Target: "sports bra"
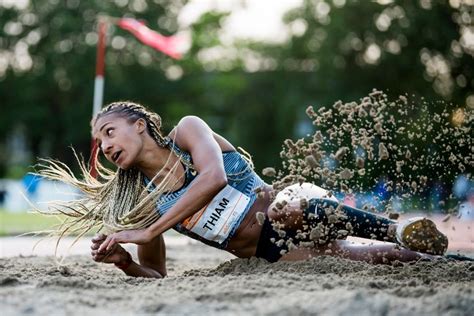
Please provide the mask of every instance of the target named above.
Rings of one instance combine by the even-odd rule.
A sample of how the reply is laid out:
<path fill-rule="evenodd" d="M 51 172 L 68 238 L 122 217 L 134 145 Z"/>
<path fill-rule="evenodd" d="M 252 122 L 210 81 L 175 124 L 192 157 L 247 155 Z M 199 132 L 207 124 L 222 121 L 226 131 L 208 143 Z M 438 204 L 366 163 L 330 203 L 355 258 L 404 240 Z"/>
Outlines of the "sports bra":
<path fill-rule="evenodd" d="M 256 189 L 264 185 L 264 181 L 255 173 L 249 160 L 236 151 L 226 151 L 221 153 L 227 178 L 227 185 L 218 193 L 214 197 L 211 202 L 193 215 L 182 222 L 175 225 L 174 229 L 178 232 L 217 248 L 221 249 L 225 248 L 253 204 L 257 198 Z M 162 193 L 157 202 L 156 209 L 161 216 L 171 209 L 175 204 L 186 192 L 199 173 L 193 169 L 191 155 L 187 152 L 180 149 L 170 138 L 166 136 L 165 143 L 180 159 L 185 171 L 184 175 L 185 181 L 181 188 L 171 192 Z M 155 190 L 155 184 L 150 184 L 149 191 Z M 145 178 L 145 184 L 149 184 L 149 179 Z"/>

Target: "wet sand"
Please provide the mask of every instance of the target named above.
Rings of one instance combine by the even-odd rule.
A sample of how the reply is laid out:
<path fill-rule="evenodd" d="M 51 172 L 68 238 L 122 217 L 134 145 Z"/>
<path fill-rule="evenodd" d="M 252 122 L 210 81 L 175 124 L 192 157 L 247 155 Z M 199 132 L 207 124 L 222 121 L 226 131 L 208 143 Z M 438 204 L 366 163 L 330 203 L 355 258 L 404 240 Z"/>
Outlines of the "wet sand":
<path fill-rule="evenodd" d="M 161 314 L 224 315 L 248 314 L 259 315 L 304 315 L 308 314 L 335 315 L 474 315 L 474 263 L 443 260 L 432 262 L 421 261 L 416 263 L 387 265 L 373 265 L 330 257 L 320 257 L 302 262 L 281 262 L 270 264 L 260 259 L 236 259 L 231 255 L 185 238 L 169 236 L 167 250 L 168 277 L 160 280 L 128 277 L 111 265 L 95 263 L 85 254 L 67 256 L 61 267 L 57 265 L 54 258 L 50 255 L 24 256 L 5 256 L 0 259 L 0 303 L 3 315 L 82 315 L 86 314 L 101 315 Z M 473 247 L 456 251 L 454 243 L 450 248 L 451 253 L 460 252 L 474 257 Z M 87 241 L 82 241 L 78 246 L 82 250 L 71 253 L 87 253 Z M 450 240 L 461 237 L 451 233 Z"/>

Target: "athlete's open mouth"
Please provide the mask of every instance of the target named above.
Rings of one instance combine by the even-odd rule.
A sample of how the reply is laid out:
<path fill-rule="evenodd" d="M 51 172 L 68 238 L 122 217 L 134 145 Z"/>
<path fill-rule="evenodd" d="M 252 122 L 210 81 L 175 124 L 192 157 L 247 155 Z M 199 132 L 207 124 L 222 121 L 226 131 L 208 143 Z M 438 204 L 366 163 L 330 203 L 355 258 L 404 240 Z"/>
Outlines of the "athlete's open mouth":
<path fill-rule="evenodd" d="M 120 151 L 116 152 L 116 153 L 112 155 L 112 158 L 113 162 L 116 162 L 118 159 L 122 151 Z"/>

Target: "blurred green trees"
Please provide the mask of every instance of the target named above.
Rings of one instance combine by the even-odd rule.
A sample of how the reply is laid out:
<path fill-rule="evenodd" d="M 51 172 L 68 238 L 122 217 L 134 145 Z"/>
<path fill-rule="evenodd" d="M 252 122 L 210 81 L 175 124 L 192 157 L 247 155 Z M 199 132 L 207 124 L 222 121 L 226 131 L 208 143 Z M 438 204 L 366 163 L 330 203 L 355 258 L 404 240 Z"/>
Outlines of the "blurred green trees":
<path fill-rule="evenodd" d="M 355 100 L 366 95 L 374 88 L 388 90 L 389 94 L 414 94 L 429 99 L 440 99 L 452 102 L 452 107 L 465 107 L 474 83 L 472 12 L 464 1 L 362 1 L 347 0 L 319 1 L 305 0 L 300 8 L 293 9 L 285 15 L 289 35 L 287 41 L 281 44 L 241 41 L 223 44 L 219 36 L 228 13 L 208 12 L 189 28 L 193 44 L 183 60 L 175 61 L 141 44 L 125 31 L 113 27 L 109 28 L 105 83 L 105 103 L 126 98 L 147 105 L 163 116 L 165 132 L 170 130 L 182 116 L 191 114 L 203 117 L 215 130 L 252 153 L 258 170 L 266 166 L 278 166 L 282 141 L 286 138 L 305 135 L 311 128 L 303 110 L 308 106 L 329 105 L 338 100 Z M 20 127 L 25 133 L 33 164 L 38 156 L 49 156 L 71 163 L 73 158 L 67 146 L 71 145 L 87 157 L 90 144 L 89 124 L 91 113 L 97 35 L 95 31 L 97 16 L 101 14 L 119 17 L 128 16 L 146 20 L 149 27 L 167 35 L 178 31 L 177 16 L 187 1 L 87 0 L 0 2 L 0 101 L 2 113 L 0 117 L 0 176 L 4 176 L 18 163 L 7 150 L 12 134 Z"/>

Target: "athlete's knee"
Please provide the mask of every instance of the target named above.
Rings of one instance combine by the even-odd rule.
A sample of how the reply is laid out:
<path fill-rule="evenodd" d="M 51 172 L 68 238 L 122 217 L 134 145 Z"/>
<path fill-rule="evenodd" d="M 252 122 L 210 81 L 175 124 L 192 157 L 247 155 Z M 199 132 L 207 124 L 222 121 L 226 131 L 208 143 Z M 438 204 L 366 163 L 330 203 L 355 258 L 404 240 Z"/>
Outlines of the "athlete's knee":
<path fill-rule="evenodd" d="M 303 214 L 306 219 L 315 217 L 320 220 L 327 219 L 330 215 L 335 214 L 340 207 L 340 203 L 338 201 L 326 198 L 312 198 L 307 202 L 307 206 L 303 210 Z"/>

